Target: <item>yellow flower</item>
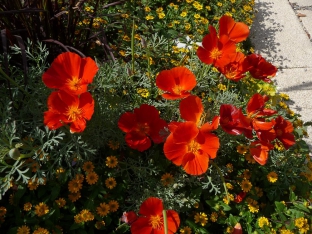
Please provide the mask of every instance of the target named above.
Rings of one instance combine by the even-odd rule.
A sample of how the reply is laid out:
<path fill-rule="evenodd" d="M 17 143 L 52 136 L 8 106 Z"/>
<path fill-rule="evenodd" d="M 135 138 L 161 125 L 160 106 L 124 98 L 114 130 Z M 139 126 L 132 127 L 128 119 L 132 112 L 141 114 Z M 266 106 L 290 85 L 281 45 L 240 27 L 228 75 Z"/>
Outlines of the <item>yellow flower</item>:
<path fill-rule="evenodd" d="M 161 178 L 161 183 L 162 181 L 163 186 L 168 186 L 168 185 L 173 183 L 174 181 L 174 180 L 173 176 L 169 173 L 164 173 L 166 174 L 163 174 Z"/>
<path fill-rule="evenodd" d="M 129 18 L 129 15 L 125 13 L 120 15 L 122 16 L 120 17 L 125 18 Z"/>
<path fill-rule="evenodd" d="M 234 198 L 233 194 L 228 194 L 228 196 L 226 196 L 223 198 L 223 202 L 226 204 L 229 204 L 231 200 L 232 202 L 234 199 Z"/>
<path fill-rule="evenodd" d="M 120 49 L 119 54 L 124 57 L 126 54 L 127 53 L 123 50 L 121 50 Z"/>
<path fill-rule="evenodd" d="M 114 156 L 110 156 L 106 158 L 106 162 L 105 162 L 107 167 L 112 168 L 116 167 L 118 163 L 118 161 L 116 157 Z"/>
<path fill-rule="evenodd" d="M 109 200 L 109 204 L 108 202 L 110 212 L 116 212 L 117 211 L 119 207 L 119 203 L 117 201 L 113 200 L 111 200 L 110 202 Z"/>
<path fill-rule="evenodd" d="M 295 219 L 295 226 L 299 228 L 301 228 L 305 225 L 307 224 L 307 219 L 306 219 L 302 217 Z"/>
<path fill-rule="evenodd" d="M 180 233 L 183 234 L 191 234 L 192 232 L 190 227 L 186 226 L 184 228 L 180 229 Z"/>
<path fill-rule="evenodd" d="M 84 163 L 82 169 L 86 172 L 90 172 L 94 170 L 94 166 L 92 162 L 90 161 L 88 161 Z"/>
<path fill-rule="evenodd" d="M 217 84 L 219 85 L 217 86 L 219 90 L 224 91 L 227 89 L 225 85 L 221 84 Z"/>
<path fill-rule="evenodd" d="M 269 222 L 267 218 L 262 216 L 262 218 L 261 216 L 258 220 L 258 224 L 261 229 L 263 226 L 269 226 Z"/>
<path fill-rule="evenodd" d="M 251 175 L 251 171 L 250 173 L 249 169 L 245 169 L 247 170 L 244 170 L 243 174 L 243 178 L 248 179 L 246 180 L 250 179 Z"/>
<path fill-rule="evenodd" d="M 226 183 L 226 185 L 227 189 L 232 190 L 234 188 L 232 184 L 228 183 Z"/>
<path fill-rule="evenodd" d="M 111 177 L 105 180 L 105 184 L 107 188 L 112 189 L 117 185 L 116 180 L 113 178 Z"/>
<path fill-rule="evenodd" d="M 218 217 L 218 214 L 216 212 L 212 212 L 211 217 L 210 215 L 210 219 L 212 222 L 216 222 Z"/>
<path fill-rule="evenodd" d="M 202 6 L 199 2 L 195 1 L 193 4 L 193 7 L 198 10 L 202 10 L 203 8 L 203 4 Z"/>
<path fill-rule="evenodd" d="M 35 214 L 40 217 L 48 213 L 49 211 L 49 207 L 45 204 L 42 202 L 40 203 L 39 204 L 35 206 Z"/>
<path fill-rule="evenodd" d="M 231 234 L 233 232 L 234 228 L 232 227 L 227 227 L 226 229 L 226 233 Z"/>
<path fill-rule="evenodd" d="M 110 206 L 108 204 L 104 203 L 100 203 L 100 205 L 96 208 L 97 214 L 101 216 L 102 217 L 107 215 L 110 211 Z"/>
<path fill-rule="evenodd" d="M 182 17 L 186 17 L 187 16 L 187 12 L 186 11 L 182 11 L 180 15 Z"/>
<path fill-rule="evenodd" d="M 221 2 L 217 2 L 217 6 L 221 7 L 223 4 Z"/>
<path fill-rule="evenodd" d="M 185 26 L 185 30 L 190 30 L 191 26 L 191 24 L 189 23 L 185 23 L 184 28 Z"/>
<path fill-rule="evenodd" d="M 24 225 L 20 227 L 17 229 L 17 234 L 29 234 L 30 232 L 30 230 L 28 226 Z"/>
<path fill-rule="evenodd" d="M 35 180 L 31 179 L 29 179 L 28 183 L 27 187 L 28 185 L 29 190 L 36 190 L 38 187 L 39 185 L 37 177 Z"/>
<path fill-rule="evenodd" d="M 205 226 L 207 224 L 208 220 L 207 215 L 205 213 L 201 212 L 200 213 L 196 213 L 195 218 L 194 216 L 195 223 L 199 223 L 203 226 Z"/>
<path fill-rule="evenodd" d="M 116 141 L 109 140 L 108 145 L 110 149 L 115 150 L 119 148 L 119 143 L 120 142 Z"/>
<path fill-rule="evenodd" d="M 267 176 L 267 178 L 269 182 L 274 183 L 278 180 L 278 176 L 276 172 L 272 171 L 274 172 L 270 172 Z"/>
<path fill-rule="evenodd" d="M 249 192 L 252 187 L 252 185 L 250 181 L 246 179 L 244 179 L 241 183 L 241 187 L 244 192 Z"/>
<path fill-rule="evenodd" d="M 65 206 L 66 204 L 66 200 L 64 198 L 60 198 L 54 201 L 57 203 L 57 204 L 59 208 L 61 208 Z"/>
<path fill-rule="evenodd" d="M 150 12 L 151 11 L 150 7 L 147 6 L 144 8 L 145 12 Z"/>
<path fill-rule="evenodd" d="M 262 197 L 263 195 L 263 190 L 261 188 L 257 187 L 255 187 L 256 194 L 258 197 Z"/>
<path fill-rule="evenodd" d="M 149 96 L 149 92 L 148 89 L 142 88 L 138 88 L 137 91 L 138 94 L 143 97 L 146 98 Z"/>
<path fill-rule="evenodd" d="M 211 11 L 211 7 L 209 6 L 204 7 L 209 11 Z"/>
<path fill-rule="evenodd" d="M 245 154 L 245 158 L 247 162 L 248 160 L 248 164 L 249 163 L 255 164 L 256 162 L 253 157 L 250 153 L 246 153 L 248 154 Z"/>
<path fill-rule="evenodd" d="M 199 19 L 201 16 L 198 14 L 194 14 L 194 18 L 197 19 Z"/>
<path fill-rule="evenodd" d="M 162 12 L 158 14 L 159 19 L 161 19 L 165 18 L 165 14 L 166 13 Z"/>
<path fill-rule="evenodd" d="M 83 218 L 80 214 L 80 213 L 74 216 L 75 223 L 80 223 L 84 222 Z"/>
<path fill-rule="evenodd" d="M 232 2 L 230 3 L 235 3 L 236 0 L 229 0 Z"/>
<path fill-rule="evenodd" d="M 86 180 L 89 185 L 93 185 L 94 184 L 98 181 L 98 177 L 97 173 L 93 172 L 91 172 L 87 174 L 86 179 Z"/>
<path fill-rule="evenodd" d="M 248 202 L 248 207 L 250 211 L 250 212 L 255 213 L 257 213 L 259 211 L 259 207 L 258 202 L 252 199 L 249 199 L 252 201 Z"/>
<path fill-rule="evenodd" d="M 68 186 L 68 190 L 73 193 L 77 193 L 82 187 L 82 183 L 79 180 L 75 179 L 71 179 L 73 180 L 69 181 Z"/>
<path fill-rule="evenodd" d="M 192 3 L 194 1 L 192 0 L 186 0 L 187 3 Z"/>
<path fill-rule="evenodd" d="M 1 206 L 0 209 L 0 217 L 4 217 L 7 211 L 7 209 L 5 207 Z"/>
<path fill-rule="evenodd" d="M 80 192 L 76 192 L 78 193 L 70 193 L 68 196 L 69 200 L 73 201 L 71 202 L 76 202 L 81 196 Z"/>
<path fill-rule="evenodd" d="M 135 39 L 140 40 L 141 40 L 141 36 L 139 34 L 135 34 L 134 37 Z"/>
<path fill-rule="evenodd" d="M 89 210 L 85 209 L 81 211 L 79 215 L 80 215 L 84 222 L 91 221 L 94 219 L 94 216 Z"/>
<path fill-rule="evenodd" d="M 248 149 L 248 147 L 244 145 L 238 145 L 236 148 L 238 153 L 244 155 L 247 153 Z"/>
<path fill-rule="evenodd" d="M 30 211 L 32 207 L 32 204 L 29 202 L 28 202 L 24 204 L 24 211 Z"/>
<path fill-rule="evenodd" d="M 233 165 L 231 163 L 227 163 L 229 164 L 226 164 L 226 167 L 229 173 L 233 172 Z"/>
<path fill-rule="evenodd" d="M 289 100 L 289 95 L 284 93 L 280 93 L 279 96 L 284 99 L 287 100 Z"/>
<path fill-rule="evenodd" d="M 39 228 L 34 231 L 33 234 L 49 234 L 49 231 L 47 229 L 39 227 Z"/>
<path fill-rule="evenodd" d="M 131 41 L 130 37 L 128 35 L 124 35 L 123 38 L 124 41 Z"/>
<path fill-rule="evenodd" d="M 145 17 L 146 20 L 150 20 L 154 19 L 154 16 L 150 15 L 149 15 Z"/>

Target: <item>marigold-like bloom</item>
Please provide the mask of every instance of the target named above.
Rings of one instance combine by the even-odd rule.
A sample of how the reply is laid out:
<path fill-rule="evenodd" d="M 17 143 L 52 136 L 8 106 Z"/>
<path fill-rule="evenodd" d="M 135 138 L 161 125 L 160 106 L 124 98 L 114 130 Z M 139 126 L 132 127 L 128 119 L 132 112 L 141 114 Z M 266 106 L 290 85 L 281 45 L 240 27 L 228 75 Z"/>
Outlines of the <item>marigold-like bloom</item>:
<path fill-rule="evenodd" d="M 70 193 L 68 196 L 69 200 L 73 201 L 71 202 L 76 202 L 81 196 L 80 192 L 76 192 L 78 193 Z"/>
<path fill-rule="evenodd" d="M 105 162 L 107 167 L 112 168 L 116 167 L 118 163 L 118 161 L 116 157 L 114 156 L 111 156 L 107 157 Z"/>
<path fill-rule="evenodd" d="M 245 145 L 238 145 L 236 148 L 238 153 L 244 155 L 248 152 L 248 147 Z"/>
<path fill-rule="evenodd" d="M 157 233 L 162 234 L 164 233 L 163 206 L 162 200 L 154 197 L 150 197 L 143 202 L 140 207 L 139 212 L 140 216 L 132 223 L 131 228 L 131 233 L 136 234 L 134 233 L 155 234 Z M 179 216 L 177 212 L 173 210 L 166 210 L 167 218 L 168 230 L 168 234 L 172 234 L 176 233 L 180 224 L 180 220 Z"/>
<path fill-rule="evenodd" d="M 35 214 L 40 217 L 48 213 L 49 211 L 49 207 L 44 203 L 43 202 L 39 203 L 39 204 L 35 206 Z"/>
<path fill-rule="evenodd" d="M 80 181 L 78 182 L 83 183 L 84 179 L 84 175 L 82 174 L 76 174 L 75 176 L 75 180 Z"/>
<path fill-rule="evenodd" d="M 108 202 L 110 212 L 116 212 L 117 211 L 119 207 L 119 203 L 117 201 L 113 200 L 111 200 L 110 202 L 109 200 L 109 204 Z"/>
<path fill-rule="evenodd" d="M 102 221 L 97 221 L 95 225 L 96 229 L 100 230 L 101 229 L 105 226 L 105 223 L 102 219 Z"/>
<path fill-rule="evenodd" d="M 86 161 L 88 162 L 84 162 L 82 169 L 86 172 L 88 172 L 88 173 L 93 171 L 94 170 L 94 166 L 92 162 L 90 161 Z"/>
<path fill-rule="evenodd" d="M 30 234 L 30 230 L 28 226 L 24 225 L 20 227 L 17 229 L 17 234 Z"/>
<path fill-rule="evenodd" d="M 109 177 L 111 178 L 109 178 L 105 180 L 105 184 L 107 188 L 112 189 L 117 185 L 115 178 Z"/>
<path fill-rule="evenodd" d="M 166 122 L 159 117 L 159 111 L 153 106 L 146 104 L 142 104 L 139 108 L 135 108 L 133 113 L 129 112 L 122 114 L 118 122 L 118 126 L 122 131 L 126 133 L 125 139 L 127 143 L 130 148 L 139 150 L 141 152 L 148 149 L 151 145 L 151 141 L 157 144 L 163 142 L 163 138 L 160 134 L 160 131 L 164 129 L 167 125 Z"/>
<path fill-rule="evenodd" d="M 32 233 L 35 234 L 49 234 L 49 231 L 47 229 L 39 227 L 40 228 L 38 228 Z"/>
<path fill-rule="evenodd" d="M 30 191 L 31 190 L 36 190 L 38 187 L 39 185 L 37 177 L 35 180 L 31 179 L 28 180 L 28 184 L 27 185 Z"/>
<path fill-rule="evenodd" d="M 195 223 L 199 223 L 202 225 L 200 226 L 205 226 L 207 224 L 208 220 L 208 218 L 206 214 L 202 212 L 198 213 L 197 212 L 195 216 L 194 217 Z"/>
<path fill-rule="evenodd" d="M 80 214 L 80 215 L 84 222 L 90 221 L 94 220 L 94 216 L 89 210 L 85 209 L 81 211 Z"/>
<path fill-rule="evenodd" d="M 161 95 L 166 99 L 170 99 L 171 100 L 184 98 L 190 95 L 190 91 L 196 86 L 196 78 L 195 76 L 188 68 L 184 67 L 176 67 L 169 70 L 164 70 L 159 73 L 156 78 L 156 84 L 158 88 L 164 91 L 165 91 L 165 93 Z"/>
<path fill-rule="evenodd" d="M 308 220 L 303 217 L 299 217 L 301 218 L 296 218 L 295 221 L 295 225 L 297 228 L 301 228 L 309 222 L 306 221 Z"/>
<path fill-rule="evenodd" d="M 265 226 L 269 226 L 269 221 L 265 216 L 264 218 L 263 216 L 258 219 L 258 224 L 260 228 L 263 228 Z"/>
<path fill-rule="evenodd" d="M 100 205 L 96 208 L 97 214 L 101 216 L 102 217 L 107 215 L 110 211 L 110 206 L 108 204 L 104 203 L 100 203 Z"/>
<path fill-rule="evenodd" d="M 183 227 L 181 230 L 180 228 L 180 233 L 183 234 L 192 234 L 192 231 L 190 227 L 187 226 Z"/>
<path fill-rule="evenodd" d="M 24 211 L 30 211 L 32 207 L 32 204 L 29 202 L 28 202 L 24 204 L 24 209 L 23 207 Z"/>
<path fill-rule="evenodd" d="M 82 188 L 82 184 L 79 180 L 75 179 L 72 179 L 72 180 L 68 182 L 68 190 L 72 193 L 76 193 Z"/>
<path fill-rule="evenodd" d="M 66 204 L 66 200 L 64 198 L 60 198 L 56 200 L 55 201 L 59 208 L 61 208 L 65 206 Z"/>
<path fill-rule="evenodd" d="M 161 178 L 161 183 L 162 181 L 163 186 L 168 186 L 168 185 L 173 183 L 174 181 L 174 180 L 173 176 L 169 173 L 164 173 L 166 174 L 163 174 Z"/>
<path fill-rule="evenodd" d="M 212 222 L 216 222 L 218 217 L 218 214 L 216 212 L 212 212 L 210 218 L 210 219 Z"/>
<path fill-rule="evenodd" d="M 256 54 L 252 54 L 247 56 L 247 59 L 251 67 L 249 70 L 250 73 L 254 78 L 263 80 L 263 81 L 267 82 L 271 82 L 271 80 L 270 78 L 275 76 L 277 72 L 277 68 L 270 63 L 265 60 L 261 55 Z"/>
<path fill-rule="evenodd" d="M 251 190 L 252 186 L 251 182 L 248 180 L 244 179 L 241 183 L 241 187 L 244 192 L 249 192 Z"/>
<path fill-rule="evenodd" d="M 93 114 L 94 110 L 94 101 L 90 93 L 86 92 L 81 94 L 80 97 L 71 95 L 63 91 L 55 91 L 57 92 L 52 92 L 48 99 L 48 106 L 49 110 L 44 113 L 44 124 L 50 128 L 48 129 L 56 129 L 66 124 L 70 124 L 70 132 L 81 132 L 85 130 L 86 124 L 86 120 L 90 120 Z"/>
<path fill-rule="evenodd" d="M 94 184 L 98 181 L 98 177 L 97 173 L 96 173 L 92 171 L 93 172 L 89 172 L 86 177 L 86 180 L 89 185 L 93 185 Z"/>
<path fill-rule="evenodd" d="M 275 172 L 273 171 L 267 174 L 267 178 L 270 183 L 275 183 L 278 179 L 278 174 Z"/>
<path fill-rule="evenodd" d="M 86 92 L 88 84 L 92 83 L 94 77 L 98 70 L 98 68 L 94 60 L 88 57 L 86 58 L 82 58 L 78 55 L 74 53 L 70 52 L 66 52 L 57 56 L 57 57 L 52 63 L 49 69 L 43 74 L 42 79 L 46 86 L 53 89 L 63 90 L 70 94 L 75 95 L 79 95 Z"/>

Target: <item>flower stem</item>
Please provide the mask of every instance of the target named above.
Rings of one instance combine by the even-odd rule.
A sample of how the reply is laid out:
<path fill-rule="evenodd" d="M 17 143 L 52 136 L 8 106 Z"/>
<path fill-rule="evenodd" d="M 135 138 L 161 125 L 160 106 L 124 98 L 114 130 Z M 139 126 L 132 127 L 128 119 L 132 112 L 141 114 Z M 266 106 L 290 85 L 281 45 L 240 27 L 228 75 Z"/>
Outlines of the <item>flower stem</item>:
<path fill-rule="evenodd" d="M 132 59 L 131 68 L 132 66 L 131 70 L 132 68 L 132 74 L 134 74 L 134 42 L 135 26 L 135 22 L 133 18 L 132 30 L 131 41 L 131 53 Z"/>
<path fill-rule="evenodd" d="M 163 216 L 164 224 L 164 228 L 165 234 L 168 234 L 168 228 L 167 215 L 166 210 L 163 210 Z"/>

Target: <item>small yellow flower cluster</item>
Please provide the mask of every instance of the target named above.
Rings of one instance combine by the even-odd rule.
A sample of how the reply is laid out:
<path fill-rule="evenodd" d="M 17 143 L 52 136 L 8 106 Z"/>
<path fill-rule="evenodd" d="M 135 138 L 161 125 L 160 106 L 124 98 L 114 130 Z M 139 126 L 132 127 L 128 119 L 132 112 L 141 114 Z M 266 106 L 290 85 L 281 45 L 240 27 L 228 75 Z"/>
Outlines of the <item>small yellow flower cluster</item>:
<path fill-rule="evenodd" d="M 35 234 L 49 234 L 49 231 L 48 230 L 44 228 L 39 227 L 32 233 Z"/>
<path fill-rule="evenodd" d="M 196 213 L 194 217 L 195 223 L 200 223 L 201 226 L 205 226 L 207 224 L 208 220 L 207 214 L 203 213 L 205 212 L 199 212 L 201 213 Z"/>
<path fill-rule="evenodd" d="M 118 161 L 116 157 L 114 156 L 109 156 L 106 158 L 106 162 L 105 162 L 107 167 L 111 168 L 115 168 L 118 164 Z"/>
<path fill-rule="evenodd" d="M 249 192 L 251 190 L 252 186 L 252 184 L 249 180 L 245 179 L 241 182 L 241 187 L 244 192 Z"/>
<path fill-rule="evenodd" d="M 144 98 L 147 98 L 150 94 L 148 90 L 149 89 L 142 88 L 138 88 L 137 91 L 138 94 Z"/>
<path fill-rule="evenodd" d="M 96 209 L 98 215 L 102 217 L 103 217 L 110 213 L 111 212 L 116 212 L 118 210 L 119 206 L 118 202 L 114 200 L 110 200 L 108 204 L 104 202 L 99 204 L 99 205 Z"/>
<path fill-rule="evenodd" d="M 259 209 L 259 206 L 257 201 L 252 199 L 253 198 L 247 198 L 246 201 L 248 204 L 249 211 L 253 213 L 258 213 Z"/>
<path fill-rule="evenodd" d="M 164 173 L 166 174 L 163 174 L 161 178 L 161 183 L 162 181 L 163 186 L 167 186 L 173 183 L 174 181 L 174 180 L 173 176 L 169 173 Z"/>
<path fill-rule="evenodd" d="M 258 220 L 258 224 L 260 228 L 263 228 L 265 226 L 269 226 L 269 224 L 270 224 L 268 219 L 265 217 L 261 216 Z"/>
<path fill-rule="evenodd" d="M 85 209 L 83 210 L 78 214 L 74 216 L 74 219 L 76 223 L 79 223 L 86 222 L 94 220 L 94 216 L 89 210 Z"/>
<path fill-rule="evenodd" d="M 276 172 L 272 171 L 273 172 L 268 173 L 267 178 L 270 183 L 274 183 L 278 180 L 278 176 Z"/>
<path fill-rule="evenodd" d="M 203 9 L 203 5 L 201 4 L 197 1 L 196 0 L 193 4 L 193 7 L 198 10 L 202 10 Z"/>
<path fill-rule="evenodd" d="M 48 213 L 49 212 L 49 208 L 45 203 L 41 202 L 39 204 L 35 206 L 35 214 L 39 217 L 40 217 Z"/>

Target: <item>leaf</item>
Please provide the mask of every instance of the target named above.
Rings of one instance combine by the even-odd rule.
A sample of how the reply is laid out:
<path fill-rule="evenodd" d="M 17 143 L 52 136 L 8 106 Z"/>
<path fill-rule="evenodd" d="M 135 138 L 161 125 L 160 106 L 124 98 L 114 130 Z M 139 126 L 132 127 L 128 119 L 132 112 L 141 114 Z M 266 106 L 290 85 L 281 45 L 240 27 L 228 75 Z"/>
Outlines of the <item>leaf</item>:
<path fill-rule="evenodd" d="M 75 230 L 80 228 L 83 227 L 83 224 L 82 224 L 75 223 L 71 225 L 70 230 Z"/>
<path fill-rule="evenodd" d="M 275 201 L 275 205 L 278 211 L 280 212 L 284 212 L 286 207 L 285 206 L 282 202 Z"/>
<path fill-rule="evenodd" d="M 290 202 L 294 202 L 297 198 L 297 197 L 294 192 L 290 189 L 289 200 Z"/>
<path fill-rule="evenodd" d="M 56 184 L 56 186 L 55 184 L 52 188 L 50 199 L 51 200 L 55 200 L 58 196 L 60 192 L 61 187 L 60 186 Z"/>
<path fill-rule="evenodd" d="M 298 203 L 293 203 L 294 206 L 299 209 L 305 212 L 310 213 L 310 210 L 302 204 Z"/>

